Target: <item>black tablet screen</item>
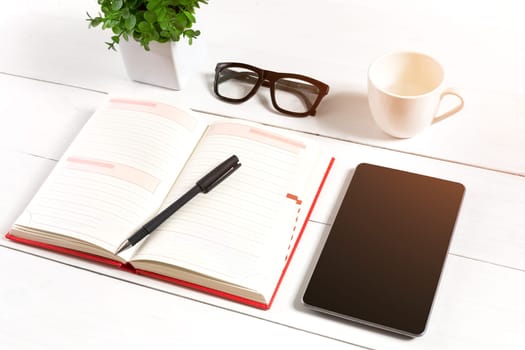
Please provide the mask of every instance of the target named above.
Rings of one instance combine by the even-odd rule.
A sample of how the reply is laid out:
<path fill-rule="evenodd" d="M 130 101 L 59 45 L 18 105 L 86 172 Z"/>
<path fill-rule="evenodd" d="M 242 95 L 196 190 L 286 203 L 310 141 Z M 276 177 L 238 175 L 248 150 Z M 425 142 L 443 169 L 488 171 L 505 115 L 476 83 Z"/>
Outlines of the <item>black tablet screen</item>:
<path fill-rule="evenodd" d="M 421 335 L 425 329 L 464 192 L 464 186 L 458 183 L 368 164 L 360 164 L 355 172 L 305 292 L 303 302 L 315 309 L 412 336 Z"/>

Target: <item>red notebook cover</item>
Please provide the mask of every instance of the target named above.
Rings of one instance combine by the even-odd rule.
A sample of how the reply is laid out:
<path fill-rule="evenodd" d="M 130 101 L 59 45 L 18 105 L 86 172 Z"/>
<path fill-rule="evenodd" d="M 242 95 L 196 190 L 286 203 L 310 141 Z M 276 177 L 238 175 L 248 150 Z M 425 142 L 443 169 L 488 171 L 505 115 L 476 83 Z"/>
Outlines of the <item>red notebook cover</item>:
<path fill-rule="evenodd" d="M 152 272 L 136 269 L 129 263 L 124 264 L 118 261 L 95 255 L 54 245 L 44 243 L 14 236 L 8 232 L 5 237 L 16 242 L 41 248 L 93 261 L 104 264 L 111 265 L 123 270 L 154 278 L 197 290 L 221 297 L 258 308 L 266 310 L 270 308 L 272 304 L 300 240 L 302 236 L 320 194 L 333 165 L 335 159 L 331 158 L 315 196 L 311 206 L 308 212 L 303 225 L 300 230 L 296 241 L 290 252 L 286 263 L 269 303 L 265 304 L 211 288 L 192 283 L 167 276 L 158 274 Z"/>

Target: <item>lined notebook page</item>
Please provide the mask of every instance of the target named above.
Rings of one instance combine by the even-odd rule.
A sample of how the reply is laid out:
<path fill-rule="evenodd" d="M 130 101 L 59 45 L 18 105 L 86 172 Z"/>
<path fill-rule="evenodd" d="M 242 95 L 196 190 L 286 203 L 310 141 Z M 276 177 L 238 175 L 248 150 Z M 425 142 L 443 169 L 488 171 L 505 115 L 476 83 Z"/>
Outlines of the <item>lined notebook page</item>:
<path fill-rule="evenodd" d="M 113 98 L 92 116 L 69 148 L 16 224 L 69 236 L 90 242 L 112 252 L 134 230 L 158 209 L 174 181 L 205 129 L 204 123 L 180 110 L 163 104 L 144 101 Z"/>
<path fill-rule="evenodd" d="M 307 185 L 312 186 L 309 175 L 319 155 L 319 149 L 315 146 L 274 133 L 258 126 L 217 122 L 210 127 L 165 202 L 165 207 L 193 186 L 195 182 L 215 166 L 233 154 L 238 156 L 242 165 L 238 170 L 207 194 L 200 194 L 178 211 L 152 234 L 136 254 L 134 260 L 154 260 L 172 264 L 229 282 L 257 290 L 274 287 L 286 260 L 290 248 L 296 238 L 298 222 L 306 213 L 305 202 Z"/>

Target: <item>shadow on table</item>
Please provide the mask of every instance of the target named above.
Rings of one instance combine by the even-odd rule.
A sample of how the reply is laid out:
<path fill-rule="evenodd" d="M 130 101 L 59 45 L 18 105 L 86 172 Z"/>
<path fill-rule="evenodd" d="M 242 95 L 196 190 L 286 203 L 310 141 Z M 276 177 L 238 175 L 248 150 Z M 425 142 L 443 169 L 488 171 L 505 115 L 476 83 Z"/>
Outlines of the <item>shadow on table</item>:
<path fill-rule="evenodd" d="M 321 102 L 317 109 L 316 117 L 298 118 L 291 117 L 297 123 L 295 129 L 302 131 L 313 132 L 319 135 L 333 137 L 358 142 L 365 142 L 368 140 L 392 140 L 392 138 L 377 127 L 372 118 L 368 105 L 367 95 L 354 92 L 338 92 L 334 93 L 329 93 Z M 268 91 L 264 91 L 256 94 L 252 99 L 258 101 L 250 103 L 256 103 L 264 107 L 265 113 L 272 114 L 281 117 L 284 115 L 274 109 L 271 104 L 270 95 Z M 200 78 L 206 87 L 207 93 L 215 98 L 215 94 L 213 88 L 214 74 L 210 73 L 203 73 Z M 228 116 L 239 115 L 239 111 L 232 107 L 230 113 L 220 113 L 224 116 Z"/>
<path fill-rule="evenodd" d="M 342 138 L 352 140 L 362 140 L 366 139 L 383 140 L 391 140 L 392 138 L 379 129 L 373 120 L 369 109 L 367 95 L 354 92 L 337 92 L 339 93 L 329 94 L 323 99 L 317 110 L 317 115 L 327 130 L 331 129 L 335 131 L 328 134 L 335 135 L 341 135 Z"/>

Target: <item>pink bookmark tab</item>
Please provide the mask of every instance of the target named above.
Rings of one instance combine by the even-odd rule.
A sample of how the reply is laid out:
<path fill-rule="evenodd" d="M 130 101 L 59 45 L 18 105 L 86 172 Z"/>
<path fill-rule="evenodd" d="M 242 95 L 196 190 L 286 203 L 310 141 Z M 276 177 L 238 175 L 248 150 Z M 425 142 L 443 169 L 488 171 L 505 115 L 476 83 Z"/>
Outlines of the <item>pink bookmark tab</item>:
<path fill-rule="evenodd" d="M 109 108 L 148 113 L 156 115 L 176 122 L 191 132 L 197 125 L 197 120 L 193 118 L 188 114 L 182 110 L 166 104 L 140 100 L 119 98 L 112 98 L 109 102 Z"/>
<path fill-rule="evenodd" d="M 86 165 L 95 167 L 108 168 L 114 168 L 115 166 L 114 164 L 101 161 L 97 160 L 88 159 L 84 159 L 76 157 L 71 157 L 67 158 L 68 162 Z"/>
<path fill-rule="evenodd" d="M 133 167 L 118 163 L 115 163 L 102 160 L 77 157 L 68 157 L 66 167 L 69 169 L 100 174 L 110 176 L 136 185 L 148 191 L 153 193 L 156 189 L 160 182 L 160 180 L 152 175 L 141 170 Z"/>
<path fill-rule="evenodd" d="M 302 149 L 306 148 L 305 144 L 300 142 L 271 132 L 246 125 L 224 123 L 216 124 L 211 126 L 208 131 L 208 135 L 221 135 L 236 136 L 253 140 L 259 142 L 294 153 L 299 153 Z"/>

